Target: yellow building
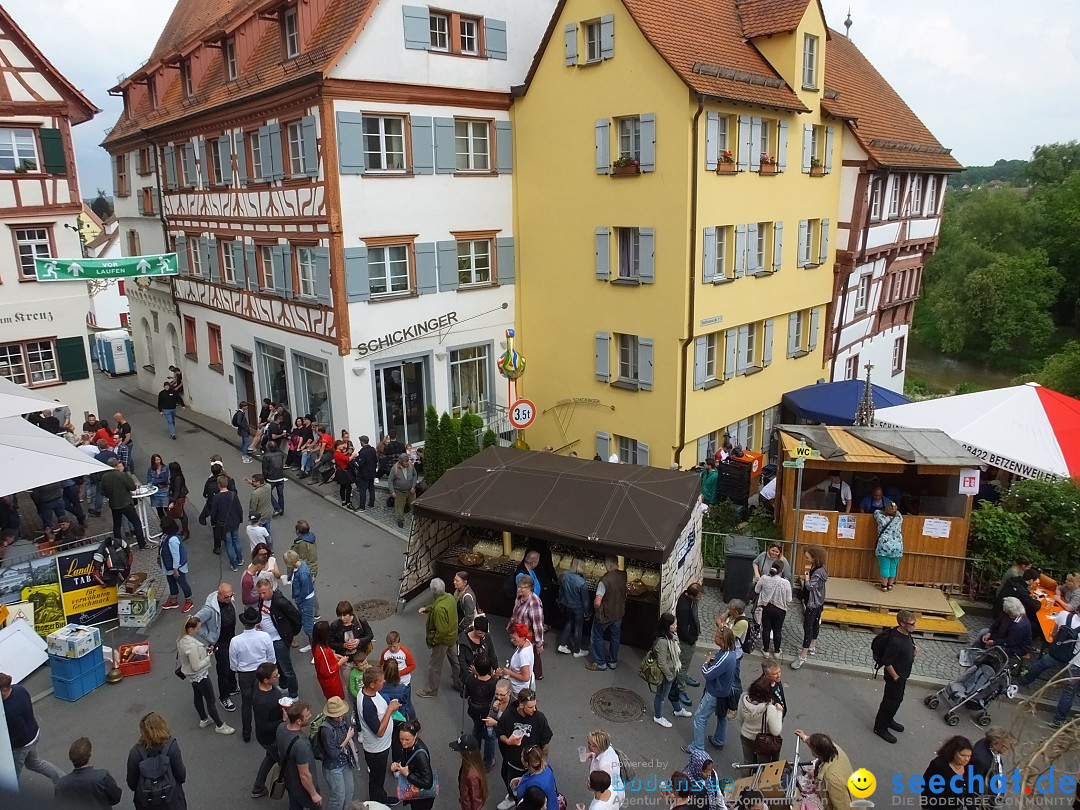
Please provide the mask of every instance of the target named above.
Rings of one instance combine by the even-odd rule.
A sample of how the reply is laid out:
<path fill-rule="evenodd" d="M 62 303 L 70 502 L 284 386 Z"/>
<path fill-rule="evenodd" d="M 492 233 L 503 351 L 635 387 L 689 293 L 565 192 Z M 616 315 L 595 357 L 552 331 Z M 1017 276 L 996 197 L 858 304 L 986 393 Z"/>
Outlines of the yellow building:
<path fill-rule="evenodd" d="M 766 451 L 782 394 L 823 378 L 822 352 L 832 292 L 843 126 L 821 111 L 829 35 L 819 2 L 803 0 L 568 0 L 561 4 L 514 107 L 516 142 L 515 228 L 519 253 L 518 344 L 529 364 L 519 390 L 536 404 L 539 416 L 527 433 L 529 444 L 659 466 L 691 466 L 730 434 L 734 445 Z"/>
<path fill-rule="evenodd" d="M 100 219 L 88 205 L 83 202 L 82 209 L 77 218 L 80 236 L 83 245 L 88 245 L 102 235 L 105 231 L 104 225 Z"/>

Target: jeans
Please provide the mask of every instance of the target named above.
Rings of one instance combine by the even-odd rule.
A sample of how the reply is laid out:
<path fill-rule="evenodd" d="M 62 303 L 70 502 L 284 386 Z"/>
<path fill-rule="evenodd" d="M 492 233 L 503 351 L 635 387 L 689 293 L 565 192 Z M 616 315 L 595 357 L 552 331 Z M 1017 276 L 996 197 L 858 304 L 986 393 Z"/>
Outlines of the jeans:
<path fill-rule="evenodd" d="M 41 504 L 38 510 L 39 516 L 44 526 L 55 529 L 57 527 L 59 518 L 65 515 L 66 511 L 66 504 L 63 498 L 58 498 Z"/>
<path fill-rule="evenodd" d="M 245 740 L 250 740 L 251 734 L 253 709 L 252 704 L 254 690 L 258 687 L 255 671 L 236 672 L 241 694 L 241 715 L 242 735 Z"/>
<path fill-rule="evenodd" d="M 86 516 L 80 502 L 80 493 L 78 484 L 71 484 L 63 489 L 64 501 L 68 510 L 76 518 L 77 522 L 81 525 L 85 524 Z"/>
<path fill-rule="evenodd" d="M 356 483 L 357 493 L 359 500 L 359 508 L 373 508 L 375 504 L 375 480 L 372 478 L 359 478 Z"/>
<path fill-rule="evenodd" d="M 786 614 L 786 610 L 775 605 L 770 604 L 763 606 L 761 619 L 762 629 L 762 652 L 780 651 L 782 629 Z"/>
<path fill-rule="evenodd" d="M 495 752 L 496 748 L 496 735 L 494 727 L 488 727 L 485 721 L 487 714 L 487 708 L 475 710 L 470 706 L 468 712 L 473 722 L 473 734 L 482 746 L 484 764 L 490 769 L 496 762 Z"/>
<path fill-rule="evenodd" d="M 310 474 L 311 470 L 314 465 L 314 459 L 310 451 L 305 451 L 301 453 L 300 464 L 299 464 L 301 472 Z"/>
<path fill-rule="evenodd" d="M 705 739 L 707 726 L 709 719 L 716 711 L 718 699 L 707 691 L 705 691 L 693 717 L 694 731 L 694 737 L 690 747 L 701 751 L 705 751 Z"/>
<path fill-rule="evenodd" d="M 162 412 L 168 431 L 171 437 L 176 437 L 176 421 L 175 423 L 176 413 L 175 409 L 164 409 Z"/>
<path fill-rule="evenodd" d="M 208 714 L 216 726 L 222 726 L 222 721 L 218 711 L 212 683 L 208 675 L 198 681 L 191 681 L 195 708 L 201 720 L 206 720 Z"/>
<path fill-rule="evenodd" d="M 313 595 L 310 599 L 302 599 L 298 605 L 303 629 L 308 638 L 309 644 L 312 642 L 313 629 L 314 623 L 314 612 L 315 598 Z"/>
<path fill-rule="evenodd" d="M 167 574 L 167 580 L 170 594 L 170 598 L 176 598 L 180 590 L 182 590 L 186 599 L 190 600 L 192 595 L 192 590 L 186 579 L 186 575 L 182 570 L 175 577 L 171 572 Z"/>
<path fill-rule="evenodd" d="M 823 607 L 811 608 L 804 607 L 803 627 L 804 633 L 802 648 L 807 649 L 817 640 L 821 622 L 821 618 Z"/>
<path fill-rule="evenodd" d="M 602 623 L 594 619 L 591 632 L 591 642 L 592 652 L 597 666 L 614 668 L 617 664 L 618 655 L 621 638 L 621 619 L 606 623 Z M 609 636 L 609 640 L 605 642 L 605 635 Z"/>
<path fill-rule="evenodd" d="M 1054 714 L 1053 722 L 1064 723 L 1073 705 L 1080 683 L 1080 667 L 1069 665 L 1064 675 L 1072 680 L 1063 684 L 1063 690 Z M 1039 676 L 1048 671 L 1055 673 L 1050 677 L 1056 677 L 1056 673 L 1066 666 L 1047 654 L 1042 656 L 1029 670 L 1027 674 L 1019 681 L 1023 685 L 1031 685 Z"/>
<path fill-rule="evenodd" d="M 663 702 L 666 696 L 672 706 L 673 711 L 678 711 L 681 707 L 679 699 L 680 690 L 679 690 L 677 678 L 670 680 L 664 680 L 657 686 L 654 697 L 653 706 L 653 714 L 654 718 L 659 718 L 663 716 Z"/>
<path fill-rule="evenodd" d="M 100 513 L 102 509 L 104 497 L 99 485 L 100 481 L 96 475 L 86 476 L 86 495 L 87 499 L 91 505 L 90 507 L 92 511 Z"/>
<path fill-rule="evenodd" d="M 113 523 L 113 535 L 118 538 L 122 537 L 122 528 L 123 520 L 126 516 L 132 527 L 132 532 L 135 537 L 140 548 L 147 548 L 147 540 L 143 530 L 141 521 L 133 504 L 131 504 L 121 509 L 112 509 Z"/>
<path fill-rule="evenodd" d="M 284 497 L 284 480 L 270 483 L 271 491 L 271 500 L 274 511 L 279 513 L 283 513 L 285 504 Z"/>
<path fill-rule="evenodd" d="M 364 757 L 369 773 L 369 783 L 368 788 L 369 800 L 385 803 L 388 798 L 385 788 L 385 781 L 390 753 L 390 748 L 376 753 L 372 753 L 365 750 Z"/>
<path fill-rule="evenodd" d="M 298 683 L 291 659 L 291 644 L 279 638 L 273 644 L 277 661 L 277 666 L 280 673 L 280 682 L 281 688 L 286 690 L 289 697 L 294 698 L 298 697 Z"/>
<path fill-rule="evenodd" d="M 16 776 L 18 777 L 24 767 L 49 778 L 55 784 L 65 773 L 52 763 L 41 758 L 36 751 L 36 747 L 39 740 L 35 738 L 29 745 L 18 748 L 13 748 L 13 754 Z"/>
<path fill-rule="evenodd" d="M 584 620 L 584 613 L 580 611 L 571 611 L 565 608 L 567 615 L 565 623 L 561 631 L 559 640 L 560 646 L 567 646 L 573 654 L 582 648 L 582 635 Z"/>
<path fill-rule="evenodd" d="M 218 689 L 221 699 L 225 699 L 238 689 L 237 676 L 230 668 L 228 639 L 224 642 L 220 639 L 215 647 L 214 652 Z"/>
<path fill-rule="evenodd" d="M 242 456 L 247 456 L 250 454 L 251 436 L 249 435 L 240 436 L 240 449 Z"/>
<path fill-rule="evenodd" d="M 327 786 L 323 795 L 322 810 L 343 810 L 352 801 L 354 790 L 354 784 L 352 770 L 346 767 L 332 769 L 323 767 L 323 775 Z"/>
<path fill-rule="evenodd" d="M 264 755 L 259 767 L 253 786 L 253 790 L 266 789 L 266 782 L 273 767 L 277 760 L 277 756 L 276 745 L 263 745 Z"/>
<path fill-rule="evenodd" d="M 225 528 L 224 533 L 225 548 L 231 567 L 238 568 L 243 564 L 243 558 L 239 538 L 238 530 Z"/>

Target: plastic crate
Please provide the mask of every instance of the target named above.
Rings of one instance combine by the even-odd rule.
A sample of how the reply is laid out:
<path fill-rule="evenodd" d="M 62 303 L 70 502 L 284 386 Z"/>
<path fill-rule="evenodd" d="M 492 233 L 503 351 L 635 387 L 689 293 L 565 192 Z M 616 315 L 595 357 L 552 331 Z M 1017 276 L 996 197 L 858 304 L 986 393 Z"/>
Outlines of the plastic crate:
<path fill-rule="evenodd" d="M 99 656 L 94 667 L 89 671 L 74 678 L 68 679 L 59 677 L 54 674 L 52 680 L 55 697 L 65 701 L 76 701 L 105 683 L 106 677 L 105 661 Z"/>
<path fill-rule="evenodd" d="M 104 659 L 99 648 L 79 658 L 69 658 L 64 656 L 50 655 L 49 662 L 52 676 L 68 680 L 72 680 L 93 671 L 99 663 L 103 663 Z"/>
<path fill-rule="evenodd" d="M 123 645 L 119 647 L 119 668 L 124 676 L 136 675 L 149 673 L 151 669 L 150 650 L 148 641 L 135 644 Z"/>

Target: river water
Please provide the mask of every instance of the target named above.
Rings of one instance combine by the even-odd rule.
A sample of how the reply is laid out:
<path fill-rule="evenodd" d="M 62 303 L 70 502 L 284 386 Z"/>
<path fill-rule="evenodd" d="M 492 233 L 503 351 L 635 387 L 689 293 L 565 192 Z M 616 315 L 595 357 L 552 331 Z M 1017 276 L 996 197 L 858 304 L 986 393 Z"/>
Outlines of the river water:
<path fill-rule="evenodd" d="M 942 354 L 930 348 L 912 342 L 909 348 L 907 362 L 907 378 L 916 377 L 924 381 L 933 393 L 946 393 L 965 383 L 974 385 L 981 389 L 992 389 L 1012 385 L 1017 373 L 988 368 L 984 365 Z"/>

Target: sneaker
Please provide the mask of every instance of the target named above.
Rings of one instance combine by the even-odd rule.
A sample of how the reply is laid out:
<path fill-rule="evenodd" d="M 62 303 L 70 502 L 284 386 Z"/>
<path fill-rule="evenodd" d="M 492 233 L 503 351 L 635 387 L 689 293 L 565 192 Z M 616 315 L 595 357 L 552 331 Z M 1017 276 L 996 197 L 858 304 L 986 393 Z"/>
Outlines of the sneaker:
<path fill-rule="evenodd" d="M 557 648 L 557 652 L 563 654 L 572 654 L 570 649 L 565 645 L 559 645 Z"/>
<path fill-rule="evenodd" d="M 590 671 L 605 671 L 608 667 L 605 665 L 598 664 L 594 662 L 588 662 L 585 666 L 586 669 Z"/>
<path fill-rule="evenodd" d="M 437 693 L 430 692 L 429 690 L 424 689 L 417 692 L 417 695 L 422 698 L 432 698 L 437 697 Z"/>
<path fill-rule="evenodd" d="M 581 658 L 586 657 L 590 654 L 588 650 L 580 650 L 572 654 L 574 658 Z"/>
<path fill-rule="evenodd" d="M 809 655 L 813 656 L 817 654 L 817 649 L 815 648 L 810 648 L 809 651 Z"/>
<path fill-rule="evenodd" d="M 243 457 L 242 458 L 242 463 L 248 464 L 253 462 L 253 458 L 249 456 L 245 456 Z"/>
<path fill-rule="evenodd" d="M 251 794 L 250 792 L 251 797 L 256 799 L 266 797 L 270 794 L 265 787 L 261 787 L 252 789 Z"/>
<path fill-rule="evenodd" d="M 664 717 L 654 717 L 653 720 L 655 723 L 665 728 L 672 728 L 672 723 Z"/>
<path fill-rule="evenodd" d="M 188 613 L 192 609 L 193 605 L 193 600 L 187 599 L 184 604 L 182 610 L 183 613 Z"/>
<path fill-rule="evenodd" d="M 674 712 L 674 716 L 679 717 L 689 717 L 693 716 L 691 712 L 683 708 L 681 708 Z"/>
<path fill-rule="evenodd" d="M 685 692 L 680 692 L 679 697 L 680 703 L 688 707 L 692 705 L 692 701 L 689 697 Z"/>
<path fill-rule="evenodd" d="M 805 663 L 805 659 L 801 657 L 795 657 L 791 663 L 791 667 L 793 670 L 797 670 L 801 668 Z"/>
<path fill-rule="evenodd" d="M 179 603 L 177 599 L 171 598 L 162 603 L 162 609 L 175 609 L 179 607 Z"/>
<path fill-rule="evenodd" d="M 235 729 L 228 725 L 223 723 L 223 724 L 215 728 L 215 732 L 222 735 L 231 735 L 235 733 Z"/>
<path fill-rule="evenodd" d="M 209 718 L 204 719 L 200 720 L 199 725 L 200 728 L 205 728 L 213 724 L 213 720 Z"/>
<path fill-rule="evenodd" d="M 223 708 L 227 711 L 231 712 L 235 711 L 236 707 L 234 702 L 230 698 L 226 697 L 220 700 L 220 702 Z"/>
<path fill-rule="evenodd" d="M 311 646 L 312 645 L 308 644 L 298 649 L 300 653 L 305 653 L 311 651 Z"/>
<path fill-rule="evenodd" d="M 498 810 L 511 810 L 516 804 L 515 800 L 508 795 L 506 798 L 497 805 Z"/>
<path fill-rule="evenodd" d="M 609 663 L 608 665 L 607 663 L 607 668 L 613 671 L 617 669 L 617 663 Z"/>
<path fill-rule="evenodd" d="M 690 687 L 695 688 L 701 686 L 700 682 L 696 679 L 691 677 L 687 677 L 686 684 Z"/>
<path fill-rule="evenodd" d="M 239 572 L 240 569 L 239 566 L 232 565 L 231 568 L 232 572 Z"/>
<path fill-rule="evenodd" d="M 396 806 L 400 803 L 400 799 L 395 797 L 391 797 L 386 799 L 381 803 L 388 807 L 392 807 Z"/>

